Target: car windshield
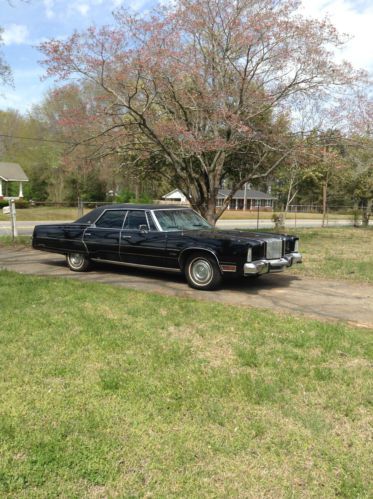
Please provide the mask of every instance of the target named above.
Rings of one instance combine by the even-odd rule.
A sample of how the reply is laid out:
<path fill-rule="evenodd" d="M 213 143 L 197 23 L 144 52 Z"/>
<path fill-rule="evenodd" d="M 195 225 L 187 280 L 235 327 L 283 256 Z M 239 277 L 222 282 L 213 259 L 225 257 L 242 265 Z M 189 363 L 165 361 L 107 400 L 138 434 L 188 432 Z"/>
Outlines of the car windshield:
<path fill-rule="evenodd" d="M 168 231 L 191 230 L 202 228 L 203 229 L 207 229 L 211 228 L 210 224 L 195 212 L 192 210 L 184 209 L 186 210 L 178 209 L 174 210 L 157 210 L 154 212 L 157 219 L 163 231 Z"/>

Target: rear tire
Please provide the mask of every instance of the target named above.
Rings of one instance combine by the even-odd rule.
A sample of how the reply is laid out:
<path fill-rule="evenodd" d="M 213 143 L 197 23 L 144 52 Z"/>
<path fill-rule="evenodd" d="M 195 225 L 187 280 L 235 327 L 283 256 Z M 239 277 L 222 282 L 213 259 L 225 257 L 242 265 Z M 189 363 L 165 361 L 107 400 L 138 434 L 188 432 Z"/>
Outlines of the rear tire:
<path fill-rule="evenodd" d="M 222 280 L 222 275 L 219 266 L 214 258 L 201 253 L 199 254 L 193 254 L 187 259 L 184 271 L 185 271 L 185 275 L 189 285 L 193 288 L 201 290 L 212 290 L 217 288 L 220 284 Z"/>
<path fill-rule="evenodd" d="M 91 263 L 89 259 L 85 255 L 78 253 L 70 253 L 66 255 L 66 258 L 69 269 L 76 272 L 83 272 L 88 270 L 90 266 Z"/>

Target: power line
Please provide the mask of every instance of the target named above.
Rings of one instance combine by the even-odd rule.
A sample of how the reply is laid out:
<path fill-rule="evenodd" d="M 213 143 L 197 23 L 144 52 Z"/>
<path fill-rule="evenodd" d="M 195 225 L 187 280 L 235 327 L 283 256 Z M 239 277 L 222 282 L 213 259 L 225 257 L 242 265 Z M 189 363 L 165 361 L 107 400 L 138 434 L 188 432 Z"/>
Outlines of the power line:
<path fill-rule="evenodd" d="M 0 137 L 7 138 L 19 139 L 24 140 L 28 140 L 40 142 L 58 143 L 72 145 L 76 145 L 76 143 L 72 142 L 64 141 L 53 139 L 46 139 L 27 137 L 18 136 L 6 134 L 0 134 Z"/>

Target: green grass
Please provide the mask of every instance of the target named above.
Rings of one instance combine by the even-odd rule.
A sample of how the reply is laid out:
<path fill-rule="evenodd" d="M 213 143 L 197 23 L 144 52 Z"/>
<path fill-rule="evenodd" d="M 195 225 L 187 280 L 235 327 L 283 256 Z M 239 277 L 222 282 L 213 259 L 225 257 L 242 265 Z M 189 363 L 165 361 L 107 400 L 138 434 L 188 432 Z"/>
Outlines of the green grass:
<path fill-rule="evenodd" d="M 77 208 L 71 207 L 53 207 L 43 206 L 41 207 L 37 207 L 22 209 L 16 209 L 16 215 L 17 221 L 49 221 L 47 220 L 55 221 L 53 220 L 62 221 L 72 221 L 78 219 L 78 212 Z M 0 221 L 10 221 L 9 215 L 5 215 L 0 211 Z M 84 213 L 91 211 L 87 209 Z"/>
<path fill-rule="evenodd" d="M 278 315 L 269 312 L 147 294 L 96 284 L 84 284 L 74 281 L 40 278 L 0 272 L 0 497 L 231 497 L 372 497 L 371 455 L 372 387 L 372 331 Z"/>
<path fill-rule="evenodd" d="M 1 235 L 0 238 L 0 248 L 5 246 L 6 247 L 12 246 L 16 247 L 23 246 L 29 247 L 31 244 L 31 236 L 18 236 L 13 240 L 12 236 L 5 236 Z"/>
<path fill-rule="evenodd" d="M 373 229 L 369 228 L 365 229 L 361 228 L 326 228 L 322 229 L 299 229 L 294 231 L 300 238 L 300 250 L 304 256 L 304 263 L 295 267 L 291 271 L 304 276 L 321 278 L 340 279 L 369 283 L 373 283 Z"/>

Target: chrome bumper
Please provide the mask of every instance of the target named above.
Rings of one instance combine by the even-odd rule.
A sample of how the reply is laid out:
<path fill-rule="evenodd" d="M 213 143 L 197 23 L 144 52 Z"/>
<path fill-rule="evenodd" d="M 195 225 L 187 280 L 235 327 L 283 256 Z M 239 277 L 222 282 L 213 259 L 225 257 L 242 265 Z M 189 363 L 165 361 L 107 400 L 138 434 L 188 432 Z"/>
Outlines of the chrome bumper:
<path fill-rule="evenodd" d="M 264 259 L 244 264 L 244 276 L 257 275 L 270 272 L 280 272 L 296 263 L 302 263 L 302 255 L 297 252 L 287 254 L 283 257 L 278 259 L 274 259 L 270 260 Z"/>

